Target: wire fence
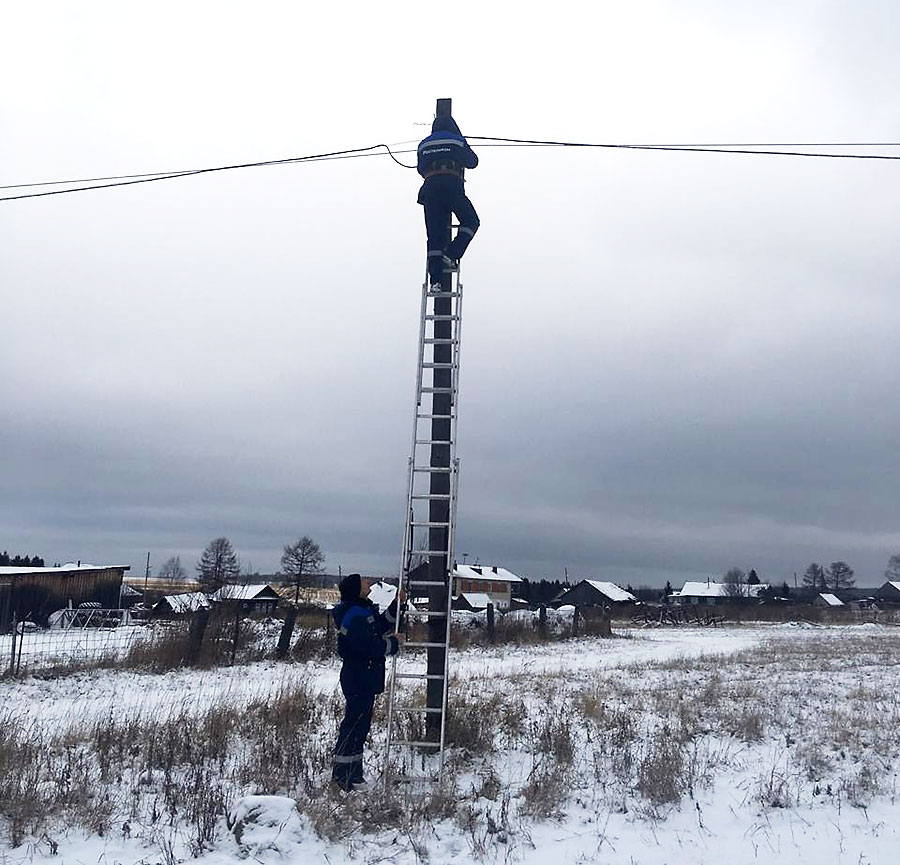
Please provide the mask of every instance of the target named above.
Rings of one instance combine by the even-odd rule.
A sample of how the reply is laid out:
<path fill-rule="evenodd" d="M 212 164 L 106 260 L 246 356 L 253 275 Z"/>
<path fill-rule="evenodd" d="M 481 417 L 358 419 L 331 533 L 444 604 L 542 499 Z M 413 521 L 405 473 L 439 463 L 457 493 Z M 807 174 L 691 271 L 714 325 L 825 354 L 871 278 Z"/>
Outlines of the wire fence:
<path fill-rule="evenodd" d="M 267 615 L 247 611 L 239 605 L 198 609 L 185 616 L 148 620 L 121 609 L 79 608 L 62 611 L 49 628 L 42 628 L 29 621 L 14 622 L 8 633 L 0 634 L 0 675 L 22 676 L 93 667 L 144 668 L 163 670 L 185 665 L 208 666 L 246 663 L 267 658 L 295 659 L 329 654 L 332 638 L 330 613 L 321 607 L 289 608 Z"/>
<path fill-rule="evenodd" d="M 146 625 L 132 622 L 126 610 L 93 609 L 89 611 L 76 610 L 64 611 L 70 614 L 58 627 L 41 628 L 30 622 L 17 622 L 8 634 L 0 636 L 0 670 L 16 675 L 43 669 L 81 664 L 106 658 L 112 661 L 122 658 L 147 634 Z"/>

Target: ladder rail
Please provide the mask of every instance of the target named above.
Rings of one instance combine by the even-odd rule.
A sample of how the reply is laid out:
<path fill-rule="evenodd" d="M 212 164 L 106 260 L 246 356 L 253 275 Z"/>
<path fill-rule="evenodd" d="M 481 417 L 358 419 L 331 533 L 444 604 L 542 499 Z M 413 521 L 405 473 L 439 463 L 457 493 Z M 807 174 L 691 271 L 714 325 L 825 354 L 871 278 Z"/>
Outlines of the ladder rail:
<path fill-rule="evenodd" d="M 388 702 L 387 750 L 385 756 L 384 784 L 388 783 L 390 755 L 393 746 L 419 744 L 438 748 L 438 780 L 443 774 L 446 742 L 451 630 L 459 469 L 457 450 L 458 400 L 462 307 L 462 286 L 458 270 L 452 278 L 450 292 L 437 292 L 430 290 L 427 272 L 422 291 L 413 429 L 408 468 L 404 531 L 401 552 L 398 593 L 401 586 L 410 595 L 413 583 L 446 588 L 445 611 L 434 610 L 432 615 L 443 618 L 443 642 L 408 643 L 409 647 L 442 648 L 444 653 L 441 674 L 399 673 L 397 654 L 393 657 Z M 438 741 L 413 742 L 408 735 L 395 738 L 393 729 L 396 718 L 410 710 L 398 705 L 399 693 L 397 683 L 401 679 L 443 680 L 441 707 L 427 710 L 432 714 L 440 713 L 441 721 Z M 434 528 L 430 513 L 427 519 L 417 518 L 416 508 L 427 507 L 431 500 L 447 500 L 449 510 L 446 523 L 440 523 L 446 530 L 445 550 L 431 549 L 430 537 L 425 550 L 416 550 L 416 530 Z M 430 435 L 419 437 L 419 422 L 435 416 L 435 397 L 437 393 L 450 395 L 448 441 L 434 441 Z M 411 579 L 413 558 L 423 556 L 443 556 L 446 564 L 446 583 Z M 449 467 L 427 467 L 416 464 L 417 447 L 434 444 L 448 444 Z M 447 495 L 417 492 L 416 478 L 435 471 L 449 476 L 449 491 Z M 441 297 L 451 300 L 450 314 L 429 312 L 429 301 Z M 435 387 L 434 374 L 439 368 L 450 371 L 450 388 Z M 449 362 L 434 361 L 435 345 L 448 345 L 451 353 Z M 451 332 L 449 338 L 434 336 L 434 324 L 439 321 L 450 322 Z M 401 617 L 399 603 L 393 634 L 399 635 L 403 618 L 409 623 L 411 616 Z M 425 381 L 426 370 L 431 372 L 431 385 Z M 432 611 L 420 610 L 413 615 L 424 616 Z M 427 396 L 430 408 L 422 405 Z M 432 328 L 430 337 L 428 321 Z"/>
<path fill-rule="evenodd" d="M 412 540 L 410 523 L 413 511 L 413 496 L 415 488 L 415 474 L 413 470 L 415 453 L 415 443 L 418 436 L 418 426 L 421 403 L 421 391 L 424 371 L 425 355 L 425 342 L 428 282 L 428 273 L 426 268 L 420 307 L 420 319 L 415 390 L 415 408 L 412 426 L 412 445 L 408 462 L 407 492 L 405 505 L 403 537 L 401 547 L 400 567 L 398 575 L 397 612 L 393 635 L 398 637 L 401 621 L 399 593 L 404 584 L 404 577 L 407 573 L 411 554 Z M 389 758 L 392 740 L 394 700 L 398 651 L 393 657 L 388 698 L 388 722 L 386 758 Z"/>

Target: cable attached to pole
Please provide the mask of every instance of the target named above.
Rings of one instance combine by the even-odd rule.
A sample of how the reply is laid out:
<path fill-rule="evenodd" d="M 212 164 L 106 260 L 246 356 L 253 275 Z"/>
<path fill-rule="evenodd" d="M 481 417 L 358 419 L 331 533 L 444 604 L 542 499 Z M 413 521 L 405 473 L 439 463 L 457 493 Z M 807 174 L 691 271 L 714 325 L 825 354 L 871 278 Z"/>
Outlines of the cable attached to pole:
<path fill-rule="evenodd" d="M 758 155 L 772 155 L 823 158 L 848 159 L 900 160 L 899 155 L 868 154 L 853 154 L 753 149 L 741 149 L 742 146 L 666 145 L 591 143 L 492 137 L 493 136 L 467 136 L 469 140 L 474 140 L 533 146 L 537 145 L 563 147 L 641 150 L 679 152 L 701 152 Z M 899 146 L 893 143 L 883 145 L 855 145 L 858 146 Z M 813 146 L 849 146 L 847 145 L 809 145 Z"/>
<path fill-rule="evenodd" d="M 298 157 L 179 171 L 122 176 L 114 178 L 97 178 L 93 180 L 115 180 L 108 183 L 94 183 L 90 180 L 86 181 L 56 181 L 48 183 L 25 184 L 0 188 L 19 188 L 30 186 L 58 185 L 74 182 L 87 182 L 91 185 L 1 197 L 0 201 L 9 201 L 132 185 L 210 173 L 267 166 L 293 164 L 337 158 L 349 158 L 353 156 L 370 155 L 370 151 L 384 148 L 393 161 L 405 168 L 416 168 L 399 161 L 387 144 L 378 144 L 370 146 Z"/>
<path fill-rule="evenodd" d="M 470 140 L 485 142 L 483 146 L 504 147 L 559 147 L 677 152 L 689 152 L 841 159 L 854 159 L 899 161 L 900 155 L 848 153 L 767 149 L 771 147 L 900 147 L 899 143 L 841 143 L 753 145 L 637 144 L 594 143 L 512 138 L 489 136 L 468 136 Z M 102 177 L 74 180 L 4 185 L 0 189 L 17 189 L 52 186 L 62 186 L 76 183 L 85 185 L 0 197 L 0 202 L 18 200 L 132 185 L 225 171 L 259 167 L 374 156 L 382 149 L 398 165 L 407 169 L 415 169 L 416 165 L 409 165 L 398 159 L 390 145 L 380 143 L 375 145 L 288 158 L 195 169 Z M 397 153 L 412 153 L 416 150 L 396 150 Z"/>

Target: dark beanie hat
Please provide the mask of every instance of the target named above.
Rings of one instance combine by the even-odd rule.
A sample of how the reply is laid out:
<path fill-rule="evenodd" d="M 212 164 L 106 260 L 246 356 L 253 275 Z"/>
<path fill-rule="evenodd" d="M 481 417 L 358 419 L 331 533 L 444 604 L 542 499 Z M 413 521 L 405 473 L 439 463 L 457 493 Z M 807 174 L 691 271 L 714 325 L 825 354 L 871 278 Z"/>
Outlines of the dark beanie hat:
<path fill-rule="evenodd" d="M 351 602 L 359 599 L 361 588 L 361 575 L 358 573 L 353 573 L 344 578 L 339 584 L 341 600 L 345 602 Z"/>

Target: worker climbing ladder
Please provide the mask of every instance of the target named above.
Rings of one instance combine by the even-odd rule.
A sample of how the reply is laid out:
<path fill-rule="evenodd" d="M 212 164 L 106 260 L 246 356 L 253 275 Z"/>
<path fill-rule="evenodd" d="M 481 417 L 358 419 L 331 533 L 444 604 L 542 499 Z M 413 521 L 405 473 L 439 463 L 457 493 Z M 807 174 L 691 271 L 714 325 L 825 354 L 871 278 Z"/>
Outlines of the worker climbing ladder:
<path fill-rule="evenodd" d="M 439 777 L 443 764 L 446 730 L 454 539 L 458 469 L 456 442 L 462 300 L 462 285 L 457 271 L 445 271 L 440 289 L 430 286 L 427 274 L 422 289 L 414 419 L 406 502 L 406 524 L 401 561 L 401 581 L 409 601 L 404 626 L 411 637 L 405 642 L 400 666 L 395 655 L 389 693 L 385 783 L 389 777 L 413 777 L 414 754 L 420 756 L 419 764 L 428 765 L 424 778 Z"/>

